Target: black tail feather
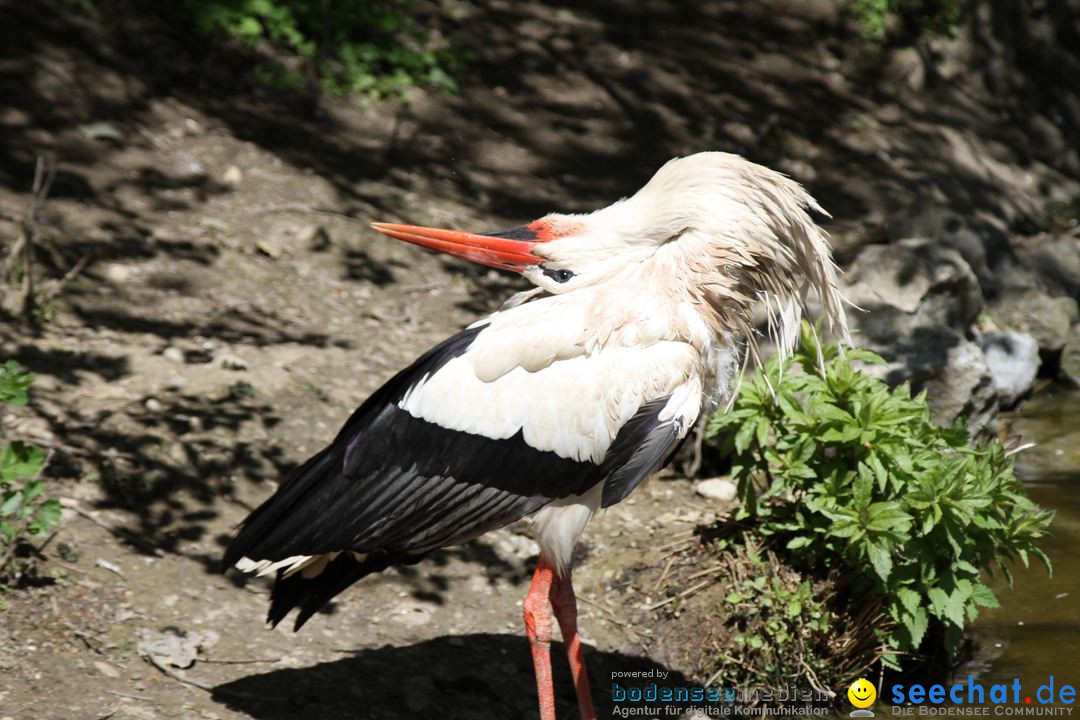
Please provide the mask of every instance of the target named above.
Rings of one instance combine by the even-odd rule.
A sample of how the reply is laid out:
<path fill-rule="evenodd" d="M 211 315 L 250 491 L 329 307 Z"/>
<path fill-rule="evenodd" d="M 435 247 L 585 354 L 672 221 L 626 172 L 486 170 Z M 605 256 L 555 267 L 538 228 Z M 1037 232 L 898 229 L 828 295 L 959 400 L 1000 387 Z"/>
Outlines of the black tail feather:
<path fill-rule="evenodd" d="M 361 562 L 351 553 L 345 552 L 327 564 L 320 574 L 311 578 L 304 578 L 300 572 L 284 578 L 284 571 L 279 570 L 271 595 L 271 603 L 267 619 L 274 627 L 294 608 L 300 608 L 294 626 L 294 631 L 299 630 L 308 620 L 334 597 L 355 582 L 364 577 L 396 565 L 410 565 L 418 562 L 425 556 L 399 553 L 388 553 L 376 551 L 370 554 Z"/>
<path fill-rule="evenodd" d="M 276 556 L 272 548 L 262 547 L 272 530 L 312 488 L 332 474 L 339 471 L 341 461 L 331 446 L 312 457 L 289 474 L 282 482 L 277 491 L 246 518 L 225 551 L 222 567 L 223 573 L 243 557 L 248 556 L 254 559 L 281 558 Z"/>

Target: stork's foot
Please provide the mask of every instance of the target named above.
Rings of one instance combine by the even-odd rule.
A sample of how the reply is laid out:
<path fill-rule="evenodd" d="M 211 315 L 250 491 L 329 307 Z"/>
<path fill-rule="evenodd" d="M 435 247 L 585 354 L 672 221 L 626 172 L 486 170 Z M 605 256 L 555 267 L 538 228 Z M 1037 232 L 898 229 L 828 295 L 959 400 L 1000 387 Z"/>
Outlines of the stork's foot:
<path fill-rule="evenodd" d="M 527 635 L 529 639 L 537 682 L 540 720 L 555 720 L 555 706 L 550 649 L 552 634 L 552 607 L 560 626 L 567 652 L 579 705 L 582 720 L 596 720 L 589 683 L 576 622 L 576 601 L 569 573 L 560 575 L 541 557 L 537 565 L 523 609 Z"/>

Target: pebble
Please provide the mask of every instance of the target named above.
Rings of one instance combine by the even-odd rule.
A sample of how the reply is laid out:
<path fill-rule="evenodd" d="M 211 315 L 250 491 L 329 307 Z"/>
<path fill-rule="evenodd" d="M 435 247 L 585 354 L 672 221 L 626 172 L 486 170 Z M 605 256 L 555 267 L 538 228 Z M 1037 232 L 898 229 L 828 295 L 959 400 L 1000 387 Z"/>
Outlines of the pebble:
<path fill-rule="evenodd" d="M 104 271 L 105 277 L 110 281 L 119 284 L 126 283 L 131 277 L 134 271 L 129 266 L 117 263 L 111 263 L 105 266 Z"/>
<path fill-rule="evenodd" d="M 147 411 L 156 413 L 163 410 L 163 404 L 155 398 L 149 398 L 143 403 Z"/>
<path fill-rule="evenodd" d="M 730 502 L 737 496 L 737 487 L 729 478 L 714 478 L 701 481 L 695 485 L 694 489 L 696 493 L 704 497 L 717 500 L 724 502 Z"/>
<path fill-rule="evenodd" d="M 166 389 L 173 391 L 177 391 L 182 390 L 186 386 L 187 382 L 183 377 L 172 377 L 166 383 Z"/>
<path fill-rule="evenodd" d="M 120 674 L 114 667 L 102 661 L 94 661 L 93 664 L 95 668 L 103 675 L 110 678 L 119 678 Z"/>
<path fill-rule="evenodd" d="M 427 624 L 431 621 L 432 617 L 430 612 L 424 608 L 418 607 L 413 607 L 409 608 L 404 608 L 392 617 L 395 621 L 407 627 L 419 627 Z"/>
<path fill-rule="evenodd" d="M 230 165 L 223 174 L 222 181 L 227 184 L 233 186 L 239 185 L 243 179 L 243 172 L 237 165 Z"/>
<path fill-rule="evenodd" d="M 300 228 L 296 235 L 297 244 L 315 251 L 322 251 L 328 249 L 332 244 L 331 239 L 326 229 L 319 225 L 311 224 Z"/>
<path fill-rule="evenodd" d="M 220 358 L 220 365 L 225 369 L 237 371 L 244 371 L 248 369 L 248 364 L 242 359 L 233 355 L 225 355 Z"/>
<path fill-rule="evenodd" d="M 173 362 L 181 364 L 185 362 L 185 356 L 184 351 L 177 347 L 173 346 L 168 346 L 162 353 L 163 357 Z"/>

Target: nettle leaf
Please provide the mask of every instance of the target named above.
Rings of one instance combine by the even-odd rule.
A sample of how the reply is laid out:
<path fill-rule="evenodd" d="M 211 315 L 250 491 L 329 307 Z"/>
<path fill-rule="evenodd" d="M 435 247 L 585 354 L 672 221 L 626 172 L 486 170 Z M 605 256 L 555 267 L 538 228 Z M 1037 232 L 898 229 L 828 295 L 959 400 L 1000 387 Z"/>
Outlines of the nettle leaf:
<path fill-rule="evenodd" d="M 929 625 L 929 618 L 924 608 L 920 607 L 915 612 L 909 615 L 904 619 L 903 624 L 909 635 L 911 640 L 911 649 L 918 649 L 921 645 Z"/>
<path fill-rule="evenodd" d="M 813 537 L 803 536 L 798 536 L 792 539 L 784 546 L 789 550 L 794 550 L 806 547 L 814 543 Z"/>
<path fill-rule="evenodd" d="M 867 508 L 869 506 L 872 494 L 872 488 L 873 478 L 868 474 L 864 473 L 860 473 L 855 480 L 854 489 L 854 507 L 860 510 Z"/>
<path fill-rule="evenodd" d="M 948 596 L 943 607 L 945 617 L 957 627 L 962 629 L 964 626 L 964 612 L 966 600 L 958 589 Z"/>
<path fill-rule="evenodd" d="M 931 603 L 931 611 L 935 616 L 945 618 L 945 607 L 950 596 L 940 587 L 932 587 L 927 591 L 927 595 Z"/>
<path fill-rule="evenodd" d="M 887 581 L 892 570 L 893 564 L 891 554 L 887 549 L 876 543 L 871 542 L 866 545 L 869 558 L 874 569 L 882 581 Z"/>
<path fill-rule="evenodd" d="M 867 510 L 867 530 L 879 533 L 905 533 L 909 530 L 912 520 L 911 516 L 903 510 L 901 504 L 895 501 L 873 503 Z"/>
<path fill-rule="evenodd" d="M 741 454 L 749 447 L 754 438 L 756 430 L 757 424 L 753 422 L 744 422 L 739 428 L 735 435 L 734 440 L 735 451 Z"/>
<path fill-rule="evenodd" d="M 899 600 L 901 605 L 909 615 L 915 614 L 922 601 L 922 596 L 918 593 L 908 587 L 901 587 L 896 590 L 896 594 Z"/>
<path fill-rule="evenodd" d="M 972 585 L 971 598 L 978 606 L 989 608 L 999 608 L 1000 604 L 996 596 L 990 588 L 980 583 L 976 583 Z"/>
<path fill-rule="evenodd" d="M 868 455 L 867 461 L 872 469 L 877 482 L 878 490 L 880 493 L 884 493 L 888 486 L 889 480 L 889 476 L 879 456 L 875 451 Z"/>

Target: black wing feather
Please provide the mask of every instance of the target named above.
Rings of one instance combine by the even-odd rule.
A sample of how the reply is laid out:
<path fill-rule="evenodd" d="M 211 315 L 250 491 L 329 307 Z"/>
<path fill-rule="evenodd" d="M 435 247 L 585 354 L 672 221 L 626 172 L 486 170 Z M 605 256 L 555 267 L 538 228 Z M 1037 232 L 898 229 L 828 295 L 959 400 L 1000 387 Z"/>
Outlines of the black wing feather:
<path fill-rule="evenodd" d="M 468 329 L 438 345 L 379 389 L 353 413 L 332 444 L 305 462 L 285 479 L 277 492 L 249 516 L 225 553 L 226 568 L 242 557 L 274 561 L 293 556 L 352 550 L 368 555 L 360 562 L 344 551 L 314 578 L 279 573 L 272 597 L 270 620 L 276 624 L 292 607 L 301 607 L 297 626 L 348 585 L 362 577 L 395 564 L 414 562 L 434 548 L 461 543 L 534 512 L 556 499 L 579 494 L 607 479 L 602 499 L 605 507 L 621 500 L 671 455 L 680 427 L 677 421 L 657 419 L 668 400 L 667 396 L 644 404 L 618 434 L 601 464 L 567 459 L 529 446 L 520 431 L 511 438 L 498 440 L 445 428 L 415 417 L 396 406 L 408 389 L 465 351 L 484 327 Z"/>
<path fill-rule="evenodd" d="M 660 421 L 659 415 L 669 401 L 670 396 L 643 403 L 638 411 L 621 429 L 601 464 L 601 472 L 605 479 L 605 483 L 602 495 L 602 507 L 608 507 L 621 501 L 647 477 L 661 468 L 677 450 L 681 442 L 677 442 L 682 420 L 677 418 Z"/>

